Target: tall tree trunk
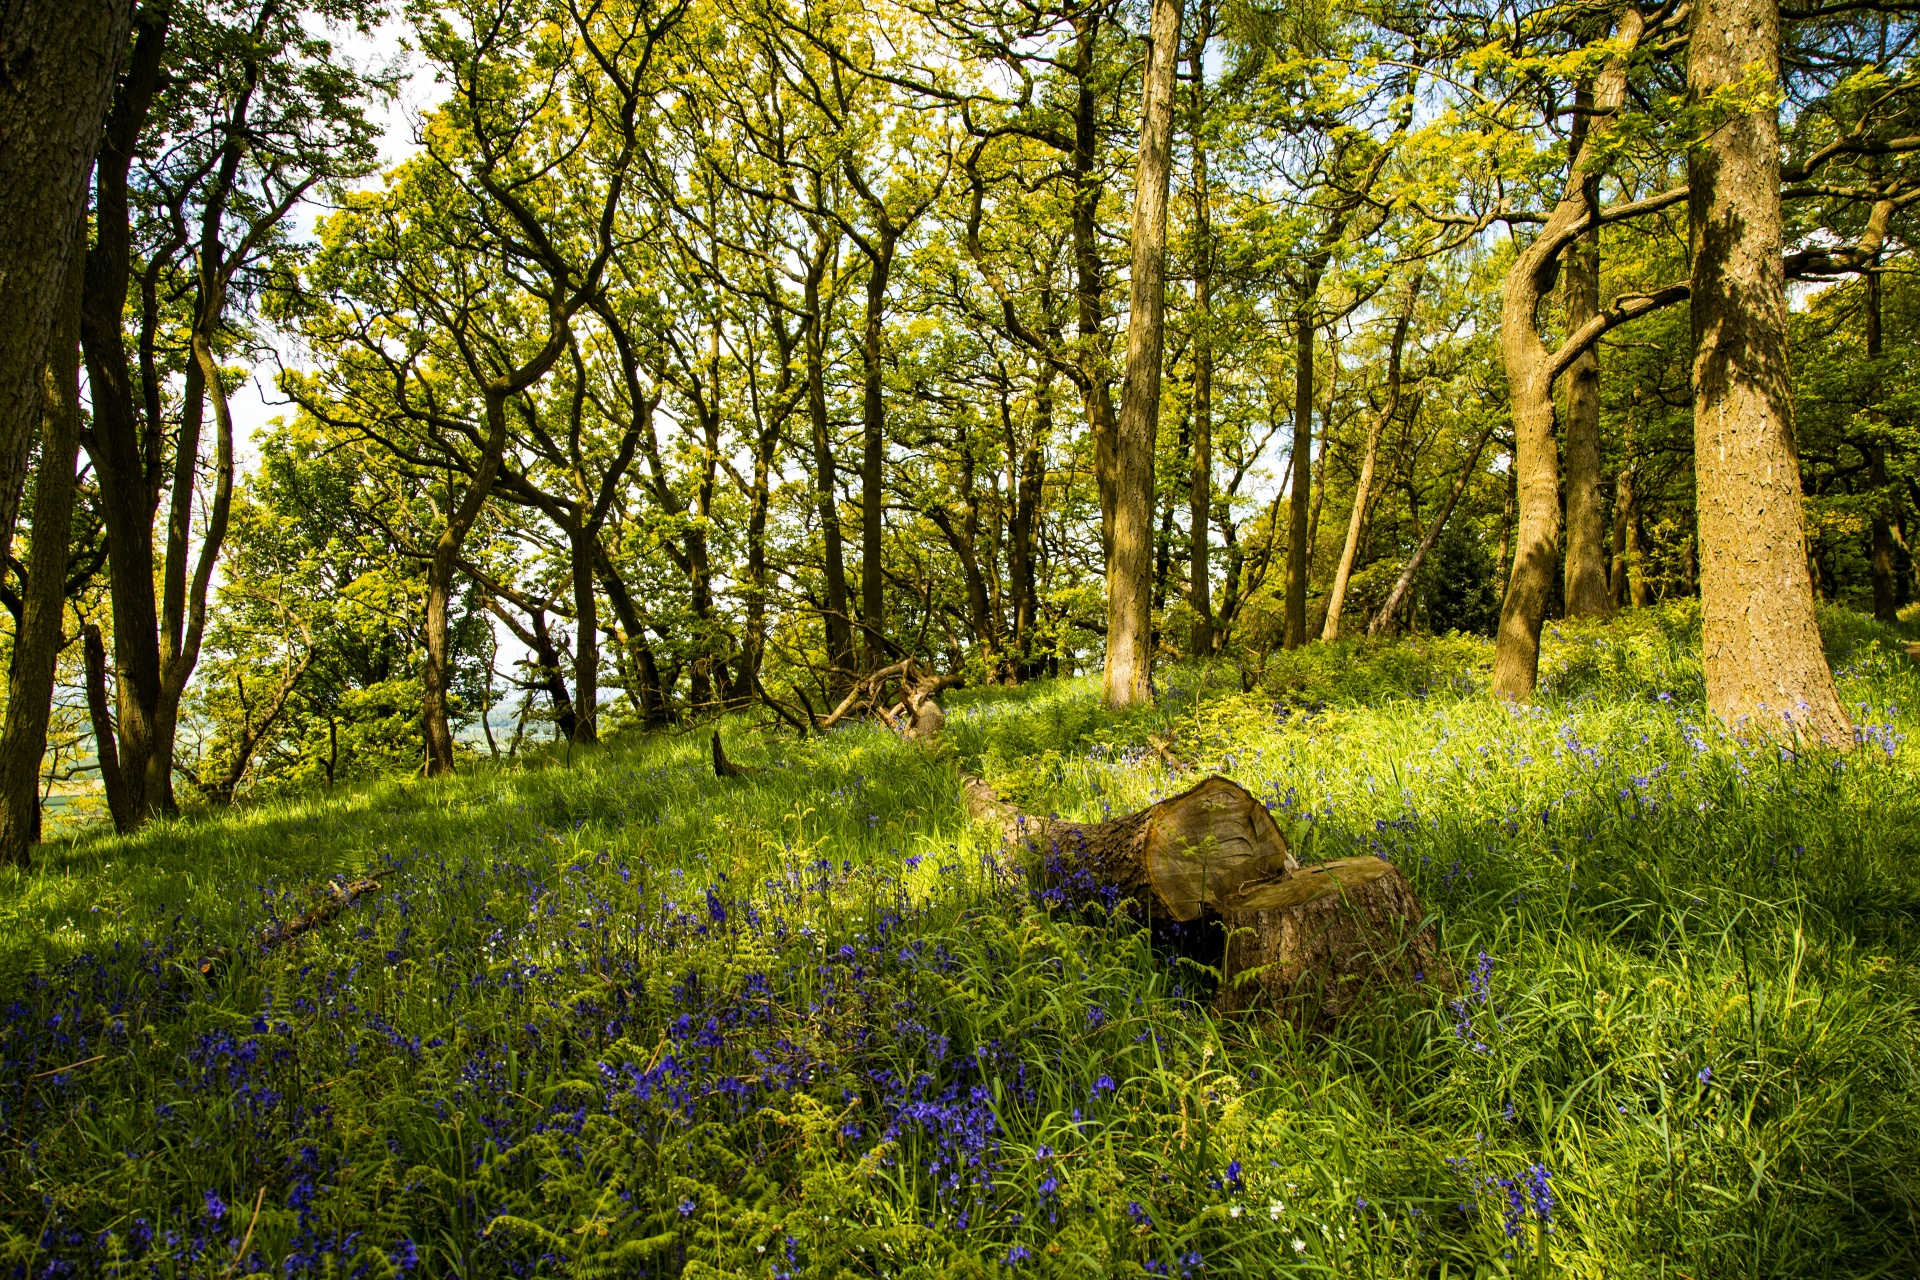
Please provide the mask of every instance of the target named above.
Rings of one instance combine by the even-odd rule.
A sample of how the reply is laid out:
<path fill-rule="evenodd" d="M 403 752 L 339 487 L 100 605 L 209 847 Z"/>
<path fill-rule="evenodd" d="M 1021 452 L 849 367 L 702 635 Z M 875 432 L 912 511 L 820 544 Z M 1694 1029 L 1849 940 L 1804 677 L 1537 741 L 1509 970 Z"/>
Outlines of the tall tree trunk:
<path fill-rule="evenodd" d="M 1898 609 L 1891 507 L 1892 493 L 1888 484 L 1885 443 L 1877 441 L 1868 448 L 1869 482 L 1873 492 L 1871 523 L 1871 568 L 1875 618 L 1885 622 L 1896 622 Z M 1883 353 L 1881 272 L 1876 268 L 1866 272 L 1866 351 L 1869 362 L 1869 398 L 1877 425 L 1879 420 L 1880 378 L 1879 361 Z"/>
<path fill-rule="evenodd" d="M 837 696 L 850 687 L 855 675 L 853 638 L 837 492 L 837 476 L 825 390 L 825 317 L 821 283 L 833 250 L 824 231 L 817 236 L 816 259 L 810 265 L 804 282 L 806 389 L 813 450 L 817 509 L 822 527 L 826 597 L 824 627 L 832 689 Z"/>
<path fill-rule="evenodd" d="M 1601 488 L 1599 363 L 1596 344 L 1587 345 L 1567 369 L 1567 417 L 1564 431 L 1566 531 L 1564 595 L 1567 614 L 1572 617 L 1598 617 L 1610 612 L 1605 559 L 1606 520 Z M 1586 231 L 1565 250 L 1562 285 L 1568 333 L 1577 331 L 1599 313 L 1600 253 L 1598 227 Z M 1569 157 L 1576 161 L 1586 138 L 1594 98 L 1586 85 L 1576 91 Z M 1600 176 L 1596 169 L 1586 172 L 1584 198 L 1589 208 L 1598 206 Z"/>
<path fill-rule="evenodd" d="M 43 373 L 57 316 L 63 311 L 78 228 L 83 226 L 87 186 L 127 37 L 132 0 L 89 0 L 77 5 L 56 0 L 12 0 L 0 25 L 0 334 L 0 551 L 10 546 L 32 442 L 40 428 Z"/>
<path fill-rule="evenodd" d="M 1072 233 L 1079 374 L 1094 452 L 1094 470 L 1101 510 L 1102 572 L 1111 572 L 1117 487 L 1117 422 L 1111 394 L 1098 209 L 1105 188 L 1099 159 L 1100 94 L 1095 82 L 1098 35 L 1104 9 L 1089 4 L 1075 18 L 1074 80 L 1075 84 Z"/>
<path fill-rule="evenodd" d="M 883 346 L 886 299 L 896 237 L 891 224 L 883 222 L 875 237 L 875 253 L 871 256 L 862 340 L 863 380 L 862 426 L 863 456 L 861 475 L 862 528 L 862 621 L 867 669 L 873 670 L 887 663 L 883 638 L 887 633 L 884 586 L 883 541 L 885 426 Z"/>
<path fill-rule="evenodd" d="M 1769 96 L 1762 106 L 1722 123 L 1707 142 L 1688 152 L 1695 433 L 1703 616 L 1703 664 L 1709 703 L 1722 720 L 1779 730 L 1787 720 L 1794 735 L 1847 750 L 1854 736 L 1823 653 L 1807 571 L 1800 474 L 1793 433 L 1780 198 L 1780 144 L 1777 106 Z M 1699 111 L 1760 70 L 1769 86 L 1778 83 L 1780 44 L 1778 0 L 1698 0 L 1689 47 L 1688 90 Z"/>
<path fill-rule="evenodd" d="M 451 775 L 455 770 L 454 747 L 450 721 L 451 654 L 449 616 L 452 590 L 460 548 L 483 508 L 497 478 L 506 441 L 505 400 L 527 384 L 508 390 L 501 386 L 489 386 L 484 394 L 488 436 L 466 492 L 455 499 L 449 479 L 448 517 L 433 547 L 428 563 L 422 717 L 427 776 Z"/>
<path fill-rule="evenodd" d="M 1344 547 L 1329 594 L 1322 639 L 1332 641 L 1339 637 L 1343 609 L 1350 577 L 1366 525 L 1372 482 L 1382 435 L 1385 427 L 1399 409 L 1403 348 L 1423 276 L 1416 274 L 1410 283 L 1405 307 L 1395 324 L 1389 355 L 1385 403 L 1371 424 L 1364 451 Z"/>
<path fill-rule="evenodd" d="M 97 624 L 87 623 L 82 632 L 87 694 L 98 769 L 109 812 L 117 830 L 124 833 L 134 830 L 139 822 L 120 764 L 117 745 L 118 735 L 111 711 L 111 700 L 106 681 L 107 663 L 103 639 Z"/>
<path fill-rule="evenodd" d="M 1634 498 L 1633 466 L 1629 464 L 1622 467 L 1616 478 L 1614 503 L 1612 541 L 1612 561 L 1609 584 L 1615 610 L 1626 608 L 1630 604 L 1627 535 L 1629 521 L 1633 518 Z"/>
<path fill-rule="evenodd" d="M 1034 391 L 1034 420 L 1024 446 L 1016 448 L 1016 440 L 1008 439 L 1009 459 L 1017 458 L 1014 502 L 1008 541 L 1008 556 L 1011 581 L 1013 644 L 1022 680 L 1036 674 L 1031 648 L 1037 609 L 1037 587 L 1034 550 L 1037 533 L 1039 502 L 1044 481 L 1043 450 L 1052 430 L 1052 367 L 1042 362 Z"/>
<path fill-rule="evenodd" d="M 598 615 L 594 568 L 596 537 L 593 530 L 577 528 L 569 532 L 571 569 L 576 629 L 574 664 L 575 679 L 573 705 L 575 724 L 571 740 L 580 745 L 598 742 L 597 721 L 598 681 L 600 658 Z"/>
<path fill-rule="evenodd" d="M 609 602 L 624 634 L 624 644 L 631 669 L 628 694 L 635 704 L 643 725 L 648 728 L 660 727 L 668 722 L 668 690 L 662 687 L 655 658 L 645 634 L 647 622 L 597 536 L 594 547 L 596 570 L 607 593 Z"/>
<path fill-rule="evenodd" d="M 114 815 L 124 831 L 144 820 L 151 800 L 144 792 L 162 686 L 152 520 L 157 500 L 161 430 L 159 388 L 152 378 L 136 385 L 124 334 L 133 252 L 130 169 L 161 81 L 171 8 L 152 5 L 141 10 L 127 71 L 118 84 L 100 143 L 95 173 L 94 240 L 87 253 L 80 329 L 93 419 L 81 438 L 93 463 L 98 487 L 98 507 L 106 535 L 114 646 L 117 758 L 121 806 Z M 198 395 L 201 375 L 195 362 L 188 362 L 188 390 Z"/>
<path fill-rule="evenodd" d="M 1151 615 L 1153 463 L 1164 346 L 1165 245 L 1171 154 L 1174 85 L 1181 13 L 1180 0 L 1154 0 L 1151 12 L 1151 43 L 1143 97 L 1142 122 L 1133 211 L 1131 285 L 1126 379 L 1114 453 L 1114 506 L 1112 552 L 1108 570 L 1108 630 L 1104 690 L 1107 706 L 1119 708 L 1151 701 L 1152 619 Z"/>
<path fill-rule="evenodd" d="M 1196 15 L 1198 27 L 1188 57 L 1193 100 L 1191 118 L 1193 229 L 1195 243 L 1194 316 L 1194 363 L 1192 393 L 1192 466 L 1189 499 L 1189 603 L 1195 615 L 1189 638 L 1191 655 L 1203 658 L 1212 653 L 1214 645 L 1209 556 L 1209 527 L 1212 493 L 1212 466 L 1211 397 L 1214 357 L 1211 314 L 1213 261 L 1205 127 L 1207 116 L 1204 59 L 1212 25 L 1212 7 L 1203 0 Z"/>
<path fill-rule="evenodd" d="M 1536 687 L 1540 631 L 1553 589 L 1560 549 L 1560 478 L 1554 427 L 1553 358 L 1539 335 L 1539 308 L 1557 275 L 1562 248 L 1578 238 L 1578 231 L 1593 213 L 1590 174 L 1598 169 L 1595 145 L 1612 129 L 1612 118 L 1626 92 L 1627 52 L 1638 45 L 1646 23 L 1638 8 L 1628 7 L 1618 18 L 1613 36 L 1618 49 L 1596 78 L 1592 95 L 1594 113 L 1585 143 L 1571 162 L 1564 192 L 1535 241 L 1520 252 L 1503 282 L 1500 341 L 1512 400 L 1518 515 L 1513 563 L 1496 640 L 1493 685 L 1496 695 L 1519 702 L 1531 697 Z"/>
<path fill-rule="evenodd" d="M 30 846 L 39 836 L 39 781 L 62 634 L 70 529 L 80 426 L 79 373 L 79 303 L 84 270 L 84 226 L 70 251 L 63 298 L 47 343 L 41 407 L 42 428 L 23 610 L 14 641 L 4 728 L 0 730 L 0 864 L 28 865 Z"/>
<path fill-rule="evenodd" d="M 1306 596 L 1311 565 L 1310 546 L 1310 509 L 1312 483 L 1314 384 L 1314 317 L 1311 307 L 1312 292 L 1303 292 L 1304 301 L 1295 311 L 1295 394 L 1293 420 L 1292 477 L 1287 576 L 1284 601 L 1284 646 L 1289 649 L 1297 648 L 1307 640 Z"/>

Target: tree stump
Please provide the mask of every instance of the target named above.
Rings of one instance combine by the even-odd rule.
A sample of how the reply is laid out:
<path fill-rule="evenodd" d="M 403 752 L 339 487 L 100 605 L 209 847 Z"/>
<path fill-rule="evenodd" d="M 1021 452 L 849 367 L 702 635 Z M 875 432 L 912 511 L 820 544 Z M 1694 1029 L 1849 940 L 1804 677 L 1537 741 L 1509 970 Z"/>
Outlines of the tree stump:
<path fill-rule="evenodd" d="M 1430 982 L 1451 988 L 1451 972 L 1413 889 L 1398 868 L 1376 856 L 1343 859 L 1301 868 L 1271 815 L 1243 786 L 1216 775 L 1144 810 L 1100 823 L 1084 824 L 1022 816 L 979 779 L 966 779 L 962 789 L 971 816 L 1040 851 L 1087 868 L 1139 905 L 1150 927 L 1204 922 L 1218 927 L 1226 938 L 1214 1008 L 1222 1014 L 1268 1009 L 1300 1025 L 1328 1025 L 1347 1014 L 1372 985 Z"/>
<path fill-rule="evenodd" d="M 1133 814 L 1092 825 L 1055 821 L 1045 823 L 1034 839 L 1089 864 L 1101 878 L 1144 906 L 1150 919 L 1187 923 L 1199 920 L 1207 909 L 1219 912 L 1243 886 L 1297 869 L 1285 837 L 1269 813 L 1244 787 L 1216 775 L 1179 794 Z"/>
<path fill-rule="evenodd" d="M 1228 935 L 1222 982 L 1215 994 L 1215 1011 L 1225 1014 L 1268 1008 L 1300 1026 L 1329 1025 L 1345 1016 L 1372 985 L 1401 986 L 1429 981 L 1451 989 L 1451 971 L 1421 905 L 1401 870 L 1374 855 L 1329 861 L 1274 879 L 1242 885 L 1220 913 Z"/>

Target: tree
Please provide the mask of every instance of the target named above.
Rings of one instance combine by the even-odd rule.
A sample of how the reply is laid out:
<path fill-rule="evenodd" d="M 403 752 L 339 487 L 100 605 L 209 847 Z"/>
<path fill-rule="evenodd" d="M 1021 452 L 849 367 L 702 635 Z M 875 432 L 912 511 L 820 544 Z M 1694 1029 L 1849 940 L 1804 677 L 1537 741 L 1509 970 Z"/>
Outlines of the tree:
<path fill-rule="evenodd" d="M 0 864 L 25 865 L 38 834 L 39 781 L 59 652 L 64 646 L 63 625 L 68 586 L 68 551 L 81 418 L 79 379 L 79 321 L 84 262 L 84 227 L 75 227 L 76 247 L 69 256 L 64 301 L 52 328 L 45 367 L 39 459 L 35 474 L 31 548 L 24 601 L 15 630 L 4 728 L 0 728 Z"/>
<path fill-rule="evenodd" d="M 260 0 L 189 23 L 167 6 L 143 10 L 127 74 L 121 80 L 103 138 L 95 182 L 95 236 L 88 253 L 81 329 L 93 414 L 83 441 L 98 476 L 112 593 L 119 774 L 125 794 L 113 810 L 134 823 L 173 809 L 174 746 L 179 712 L 204 639 L 209 589 L 223 544 L 234 487 L 234 440 L 222 356 L 246 337 L 236 308 L 251 308 L 265 275 L 284 254 L 284 222 L 316 185 L 362 174 L 373 159 L 373 133 L 362 107 L 380 83 L 334 66 L 328 44 L 308 37 L 301 8 Z M 196 531 L 195 500 L 208 407 L 213 415 L 211 490 Z M 168 500 L 163 553 L 156 564 L 154 522 L 163 497 Z M 129 325 L 139 364 L 128 356 Z M 138 306 L 127 305 L 137 276 Z"/>
<path fill-rule="evenodd" d="M 83 220 L 89 176 L 127 36 L 133 0 L 91 0 L 78 6 L 55 0 L 22 0 L 9 6 L 0 33 L 0 131 L 0 549 L 10 545 L 31 444 L 38 429 L 43 366 L 56 316 L 60 313 L 75 241 L 72 231 Z"/>
<path fill-rule="evenodd" d="M 1175 71 L 1179 58 L 1180 0 L 1153 0 L 1134 203 L 1131 288 L 1125 386 L 1115 448 L 1113 541 L 1108 570 L 1108 626 L 1104 694 L 1108 706 L 1123 707 L 1151 700 L 1152 620 L 1151 616 L 1153 445 L 1157 429 L 1164 342 L 1165 252 Z"/>
<path fill-rule="evenodd" d="M 1724 721 L 1848 749 L 1854 736 L 1823 653 L 1808 573 L 1798 458 L 1794 449 L 1780 194 L 1780 139 L 1775 90 L 1780 74 L 1778 0 L 1703 0 L 1694 9 L 1688 64 L 1689 103 L 1714 127 L 1689 151 L 1689 229 L 1694 261 L 1691 285 L 1694 408 L 1703 621 L 1702 657 L 1709 703 Z"/>

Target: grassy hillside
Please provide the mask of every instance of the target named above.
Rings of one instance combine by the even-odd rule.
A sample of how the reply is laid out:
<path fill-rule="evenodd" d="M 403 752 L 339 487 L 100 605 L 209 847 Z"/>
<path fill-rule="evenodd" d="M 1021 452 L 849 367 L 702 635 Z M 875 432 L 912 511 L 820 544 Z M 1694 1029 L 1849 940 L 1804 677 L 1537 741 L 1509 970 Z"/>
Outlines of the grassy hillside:
<path fill-rule="evenodd" d="M 1868 741 L 1847 757 L 1797 756 L 1723 732 L 1706 714 L 1687 616 L 1648 613 L 1607 628 L 1550 633 L 1543 704 L 1512 711 L 1485 694 L 1486 649 L 1465 640 L 1323 647 L 1275 658 L 1248 695 L 1232 667 L 1164 670 L 1156 709 L 1117 719 L 1086 680 L 959 693 L 937 754 L 862 727 L 805 743 L 728 721 L 729 752 L 759 775 L 716 780 L 702 733 L 638 739 L 431 783 L 397 782 L 50 847 L 34 872 L 0 883 L 0 1263 L 12 1275 L 706 1276 L 1299 1275 L 1853 1276 L 1915 1274 L 1920 1236 L 1920 796 L 1914 726 L 1920 676 L 1889 632 L 1834 614 L 1829 644 Z M 1207 1014 L 1208 973 L 1155 952 L 1127 920 L 1053 890 L 963 818 L 957 770 L 981 772 L 1028 809 L 1088 817 L 1135 808 L 1180 785 L 1141 744 L 1159 732 L 1268 801 L 1305 861 L 1374 851 L 1407 871 L 1468 984 L 1384 998 L 1327 1040 Z M 249 934 L 304 908 L 310 885 L 358 874 L 384 887 L 311 935 L 262 955 Z M 236 958 L 203 977 L 197 962 L 225 946 Z"/>

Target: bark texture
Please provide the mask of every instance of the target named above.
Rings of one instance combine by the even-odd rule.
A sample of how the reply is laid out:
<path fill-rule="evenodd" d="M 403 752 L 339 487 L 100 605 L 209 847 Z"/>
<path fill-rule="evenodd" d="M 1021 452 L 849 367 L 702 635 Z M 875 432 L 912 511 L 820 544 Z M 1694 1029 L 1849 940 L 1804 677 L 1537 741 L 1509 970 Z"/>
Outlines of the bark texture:
<path fill-rule="evenodd" d="M 1503 284 L 1501 327 L 1502 353 L 1512 397 L 1518 513 L 1513 563 L 1497 635 L 1493 682 L 1495 694 L 1518 702 L 1532 697 L 1537 680 L 1539 636 L 1559 560 L 1561 525 L 1559 460 L 1555 436 L 1553 390 L 1555 359 L 1541 338 L 1538 312 L 1557 275 L 1562 250 L 1573 245 L 1593 212 L 1590 176 L 1598 164 L 1594 145 L 1609 129 L 1626 90 L 1627 58 L 1617 52 L 1595 79 L 1592 98 L 1595 121 L 1570 165 L 1566 188 L 1537 238 L 1518 255 Z M 1613 37 L 1623 49 L 1633 49 L 1644 30 L 1644 17 L 1631 7 L 1620 16 Z"/>
<path fill-rule="evenodd" d="M 1853 743 L 1852 725 L 1838 698 L 1816 624 L 1803 518 L 1801 479 L 1793 435 L 1780 198 L 1780 139 L 1777 107 L 1769 103 L 1719 123 L 1709 138 L 1689 152 L 1693 374 L 1704 668 L 1709 704 L 1723 720 L 1845 748 Z M 1688 70 L 1689 94 L 1702 107 L 1758 68 L 1775 84 L 1780 64 L 1778 0 L 1701 0 L 1695 9 Z"/>
<path fill-rule="evenodd" d="M 1564 598 L 1568 617 L 1603 617 L 1611 611 L 1606 558 L 1607 520 L 1601 489 L 1600 419 L 1600 371 L 1596 344 L 1583 347 L 1567 369 L 1564 490 L 1566 515 Z M 1598 227 L 1590 227 L 1565 252 L 1562 287 L 1568 333 L 1577 332 L 1600 315 L 1600 251 Z M 1589 88 L 1576 91 L 1571 151 L 1576 161 L 1587 136 L 1593 97 Z M 1590 169 L 1585 173 L 1583 199 L 1588 209 L 1599 207 L 1599 173 Z"/>
<path fill-rule="evenodd" d="M 1291 462 L 1292 481 L 1289 505 L 1289 532 L 1287 573 L 1284 602 L 1284 646 L 1289 649 L 1298 648 L 1307 638 L 1306 598 L 1311 561 L 1312 516 L 1318 513 L 1310 510 L 1312 487 L 1314 380 L 1314 316 L 1310 306 L 1304 303 L 1295 313 L 1295 395 Z"/>
<path fill-rule="evenodd" d="M 0 864 L 26 865 L 39 833 L 39 781 L 63 625 L 70 530 L 81 414 L 79 394 L 79 308 L 83 261 L 78 247 L 69 259 L 66 289 L 49 341 L 42 397 L 42 430 L 23 609 L 14 642 L 4 729 L 0 729 Z"/>
<path fill-rule="evenodd" d="M 1400 869 L 1379 857 L 1365 856 L 1336 860 L 1303 869 L 1280 880 L 1245 885 L 1229 902 L 1223 917 L 1231 929 L 1221 985 L 1213 1002 L 1220 1013 L 1268 1008 L 1300 1026 L 1327 1026 L 1352 1012 L 1372 988 L 1427 983 L 1452 987 L 1451 971 L 1417 897 Z"/>
<path fill-rule="evenodd" d="M 1035 834 L 1040 845 L 1091 865 L 1102 878 L 1145 907 L 1150 920 L 1196 921 L 1208 910 L 1221 911 L 1235 892 L 1247 883 L 1289 873 L 1298 867 L 1278 826 L 1263 806 L 1238 783 L 1212 776 L 1185 792 L 1136 813 L 1097 824 L 1047 823 Z"/>
<path fill-rule="evenodd" d="M 1096 824 L 1038 820 L 1021 815 L 978 778 L 963 781 L 963 798 L 972 817 L 1049 856 L 1051 865 L 1088 870 L 1137 905 L 1150 926 L 1212 922 L 1227 933 L 1223 980 L 1214 1001 L 1219 1011 L 1269 1010 L 1305 1026 L 1326 1026 L 1352 1010 L 1373 985 L 1430 981 L 1451 986 L 1450 971 L 1417 898 L 1399 869 L 1376 857 L 1346 859 L 1302 868 L 1267 810 L 1239 784 L 1217 776 L 1139 812 Z"/>
<path fill-rule="evenodd" d="M 1211 8 L 1202 2 L 1188 61 L 1192 91 L 1191 144 L 1193 153 L 1191 182 L 1195 264 L 1193 304 L 1192 446 L 1193 452 L 1189 500 L 1189 603 L 1195 614 L 1189 640 L 1190 655 L 1204 658 L 1214 651 L 1214 628 L 1210 589 L 1209 525 L 1212 496 L 1212 383 L 1214 360 L 1211 320 L 1213 257 L 1205 129 L 1206 103 L 1204 56 L 1211 29 Z"/>
<path fill-rule="evenodd" d="M 1153 538 L 1152 520 L 1153 456 L 1157 427 L 1164 342 L 1165 250 L 1174 96 L 1181 10 L 1180 0 L 1154 0 L 1133 213 L 1131 287 L 1125 384 L 1115 443 L 1112 549 L 1108 567 L 1108 627 L 1104 693 L 1108 706 L 1123 707 L 1151 701 Z"/>
<path fill-rule="evenodd" d="M 84 214 L 88 179 L 128 31 L 132 0 L 10 0 L 0 24 L 0 551 L 10 545 L 32 440 L 39 427 L 42 371 L 56 317 L 61 311 L 76 241 L 74 232 Z"/>

